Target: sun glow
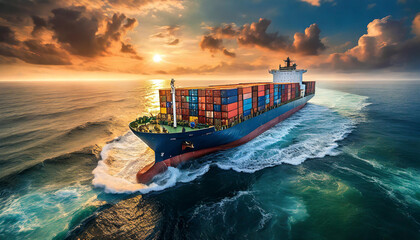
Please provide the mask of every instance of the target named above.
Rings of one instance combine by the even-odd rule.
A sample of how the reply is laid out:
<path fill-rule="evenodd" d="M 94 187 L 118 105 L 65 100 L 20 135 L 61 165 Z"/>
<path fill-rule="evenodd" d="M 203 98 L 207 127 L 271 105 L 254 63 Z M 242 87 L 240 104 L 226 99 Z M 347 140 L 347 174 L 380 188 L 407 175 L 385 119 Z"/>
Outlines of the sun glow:
<path fill-rule="evenodd" d="M 156 53 L 153 57 L 153 61 L 156 63 L 158 63 L 162 61 L 162 59 L 161 55 L 157 54 Z"/>

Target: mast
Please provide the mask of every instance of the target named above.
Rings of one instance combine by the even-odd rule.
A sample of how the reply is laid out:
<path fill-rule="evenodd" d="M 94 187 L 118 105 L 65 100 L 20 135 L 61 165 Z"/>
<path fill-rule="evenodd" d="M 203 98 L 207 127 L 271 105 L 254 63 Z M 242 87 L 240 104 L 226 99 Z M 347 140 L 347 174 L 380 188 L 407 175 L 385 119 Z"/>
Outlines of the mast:
<path fill-rule="evenodd" d="M 176 128 L 177 126 L 176 111 L 175 91 L 175 87 L 174 85 L 175 81 L 172 77 L 171 82 L 171 87 L 172 99 L 173 115 L 174 121 L 174 125 L 172 125 Z"/>

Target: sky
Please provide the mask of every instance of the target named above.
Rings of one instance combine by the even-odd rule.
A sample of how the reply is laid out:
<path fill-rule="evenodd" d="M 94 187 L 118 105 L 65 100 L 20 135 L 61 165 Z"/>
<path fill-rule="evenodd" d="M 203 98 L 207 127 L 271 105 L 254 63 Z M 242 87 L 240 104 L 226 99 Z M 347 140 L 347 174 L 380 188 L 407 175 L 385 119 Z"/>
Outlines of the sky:
<path fill-rule="evenodd" d="M 306 77 L 312 80 L 350 80 L 354 79 L 389 80 L 420 79 L 420 0 L 229 0 L 6 0 L 0 0 L 0 81 L 29 80 L 107 80 L 140 79 L 271 79 L 267 69 L 277 68 L 288 55 L 301 68 L 308 69 Z"/>

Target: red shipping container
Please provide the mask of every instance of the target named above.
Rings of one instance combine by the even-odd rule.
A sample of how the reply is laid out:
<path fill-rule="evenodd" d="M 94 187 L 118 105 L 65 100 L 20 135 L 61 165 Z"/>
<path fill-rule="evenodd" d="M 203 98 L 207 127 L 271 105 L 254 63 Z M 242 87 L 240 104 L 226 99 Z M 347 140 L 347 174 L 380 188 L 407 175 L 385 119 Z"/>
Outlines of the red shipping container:
<path fill-rule="evenodd" d="M 243 93 L 243 88 L 241 87 L 239 88 L 238 89 L 238 95 L 242 95 Z"/>
<path fill-rule="evenodd" d="M 206 103 L 206 97 L 198 97 L 198 102 L 201 103 Z"/>
<path fill-rule="evenodd" d="M 202 103 L 199 103 L 199 110 L 206 110 L 206 104 Z"/>
<path fill-rule="evenodd" d="M 272 82 L 270 85 L 269 83 L 269 88 L 274 90 L 274 84 Z"/>
<path fill-rule="evenodd" d="M 243 106 L 243 101 L 239 101 L 238 104 L 238 108 L 242 108 Z"/>
<path fill-rule="evenodd" d="M 167 108 L 167 113 L 169 114 L 173 114 L 173 108 Z"/>
<path fill-rule="evenodd" d="M 213 103 L 209 104 L 206 104 L 206 110 L 209 111 L 213 111 Z"/>
<path fill-rule="evenodd" d="M 213 125 L 214 123 L 213 118 L 206 118 L 206 123 L 210 125 Z"/>
<path fill-rule="evenodd" d="M 181 115 L 182 113 L 181 109 L 176 109 L 176 113 L 177 115 Z"/>
<path fill-rule="evenodd" d="M 209 103 L 213 104 L 213 97 L 206 97 L 206 103 Z"/>
<path fill-rule="evenodd" d="M 175 94 L 177 96 L 181 96 L 182 95 L 181 92 L 182 89 L 176 89 Z"/>
<path fill-rule="evenodd" d="M 242 95 L 238 95 L 238 101 L 242 101 L 243 99 L 243 95 L 241 94 Z"/>
<path fill-rule="evenodd" d="M 221 97 L 221 93 L 220 90 L 213 90 L 213 96 L 216 97 Z"/>
<path fill-rule="evenodd" d="M 214 97 L 213 103 L 219 105 L 221 105 L 221 97 Z"/>
<path fill-rule="evenodd" d="M 238 111 L 239 115 L 243 114 L 243 108 L 238 108 Z"/>
<path fill-rule="evenodd" d="M 236 102 L 234 103 L 233 103 L 226 105 L 221 105 L 221 110 L 225 112 L 228 112 L 238 108 L 238 103 Z"/>
<path fill-rule="evenodd" d="M 189 91 L 185 89 L 182 89 L 181 91 L 181 95 L 184 96 L 188 96 L 189 95 Z"/>
<path fill-rule="evenodd" d="M 181 109 L 182 107 L 182 103 L 177 101 L 176 104 L 176 109 Z"/>
<path fill-rule="evenodd" d="M 172 102 L 172 95 L 167 95 L 166 98 L 167 98 L 167 102 Z"/>
<path fill-rule="evenodd" d="M 243 99 L 247 99 L 252 98 L 252 93 L 244 93 L 243 95 Z"/>
<path fill-rule="evenodd" d="M 161 96 L 165 95 L 165 90 L 159 90 L 159 96 Z"/>
<path fill-rule="evenodd" d="M 183 108 L 182 110 L 182 114 L 183 116 L 187 116 L 188 118 L 189 114 L 189 109 L 187 108 Z"/>
<path fill-rule="evenodd" d="M 274 93 L 274 89 L 270 89 L 269 93 L 272 94 Z"/>
<path fill-rule="evenodd" d="M 205 124 L 206 122 L 206 117 L 200 116 L 198 118 L 198 122 L 201 124 Z"/>
<path fill-rule="evenodd" d="M 185 115 L 183 115 L 182 118 L 182 120 L 187 121 L 189 121 L 189 114 Z"/>
<path fill-rule="evenodd" d="M 205 97 L 206 95 L 206 93 L 204 89 L 198 89 L 198 96 L 201 97 Z"/>
<path fill-rule="evenodd" d="M 185 109 L 189 109 L 189 103 L 182 103 L 182 108 Z"/>
<path fill-rule="evenodd" d="M 227 119 L 232 118 L 238 115 L 238 110 L 237 109 L 227 112 L 222 112 L 222 119 L 226 119 L 227 117 Z"/>
<path fill-rule="evenodd" d="M 206 116 L 206 111 L 199 110 L 199 116 Z"/>
<path fill-rule="evenodd" d="M 258 93 L 258 97 L 264 96 L 265 95 L 265 91 L 259 91 Z"/>
<path fill-rule="evenodd" d="M 212 97 L 213 95 L 213 90 L 211 89 L 207 89 L 205 90 L 206 92 L 206 96 L 208 97 Z"/>
<path fill-rule="evenodd" d="M 258 91 L 264 91 L 265 89 L 265 85 L 258 85 Z"/>
<path fill-rule="evenodd" d="M 252 92 L 252 87 L 247 87 L 243 88 L 243 94 L 247 94 Z"/>
<path fill-rule="evenodd" d="M 162 108 L 166 108 L 166 102 L 160 102 L 160 107 Z"/>
<path fill-rule="evenodd" d="M 181 100 L 181 96 L 176 96 L 175 98 L 176 102 L 180 102 Z"/>
<path fill-rule="evenodd" d="M 220 119 L 222 116 L 222 112 L 214 112 L 214 118 L 216 119 Z"/>

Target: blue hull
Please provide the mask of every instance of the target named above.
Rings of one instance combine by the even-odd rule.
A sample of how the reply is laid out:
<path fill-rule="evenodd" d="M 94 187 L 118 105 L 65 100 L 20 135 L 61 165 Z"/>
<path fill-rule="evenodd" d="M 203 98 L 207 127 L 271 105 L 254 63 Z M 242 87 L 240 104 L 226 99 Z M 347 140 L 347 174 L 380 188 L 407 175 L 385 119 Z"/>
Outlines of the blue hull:
<path fill-rule="evenodd" d="M 299 109 L 299 107 L 303 107 L 314 95 L 309 95 L 266 112 L 262 114 L 247 120 L 232 127 L 219 131 L 215 131 L 214 127 L 182 133 L 149 133 L 134 131 L 136 130 L 130 128 L 134 134 L 144 141 L 155 153 L 155 163 L 159 162 L 179 156 L 193 156 L 195 152 L 199 152 L 206 154 L 206 153 L 219 150 L 221 146 L 227 146 L 226 148 L 233 143 L 240 143 L 241 139 L 260 134 L 266 130 L 263 126 L 276 120 L 281 116 L 291 112 L 295 109 Z M 194 148 L 190 148 L 182 149 L 182 145 L 184 141 L 192 142 Z M 263 129 L 259 132 L 254 131 L 257 129 Z M 274 125 L 284 119 L 282 119 L 274 123 Z"/>

